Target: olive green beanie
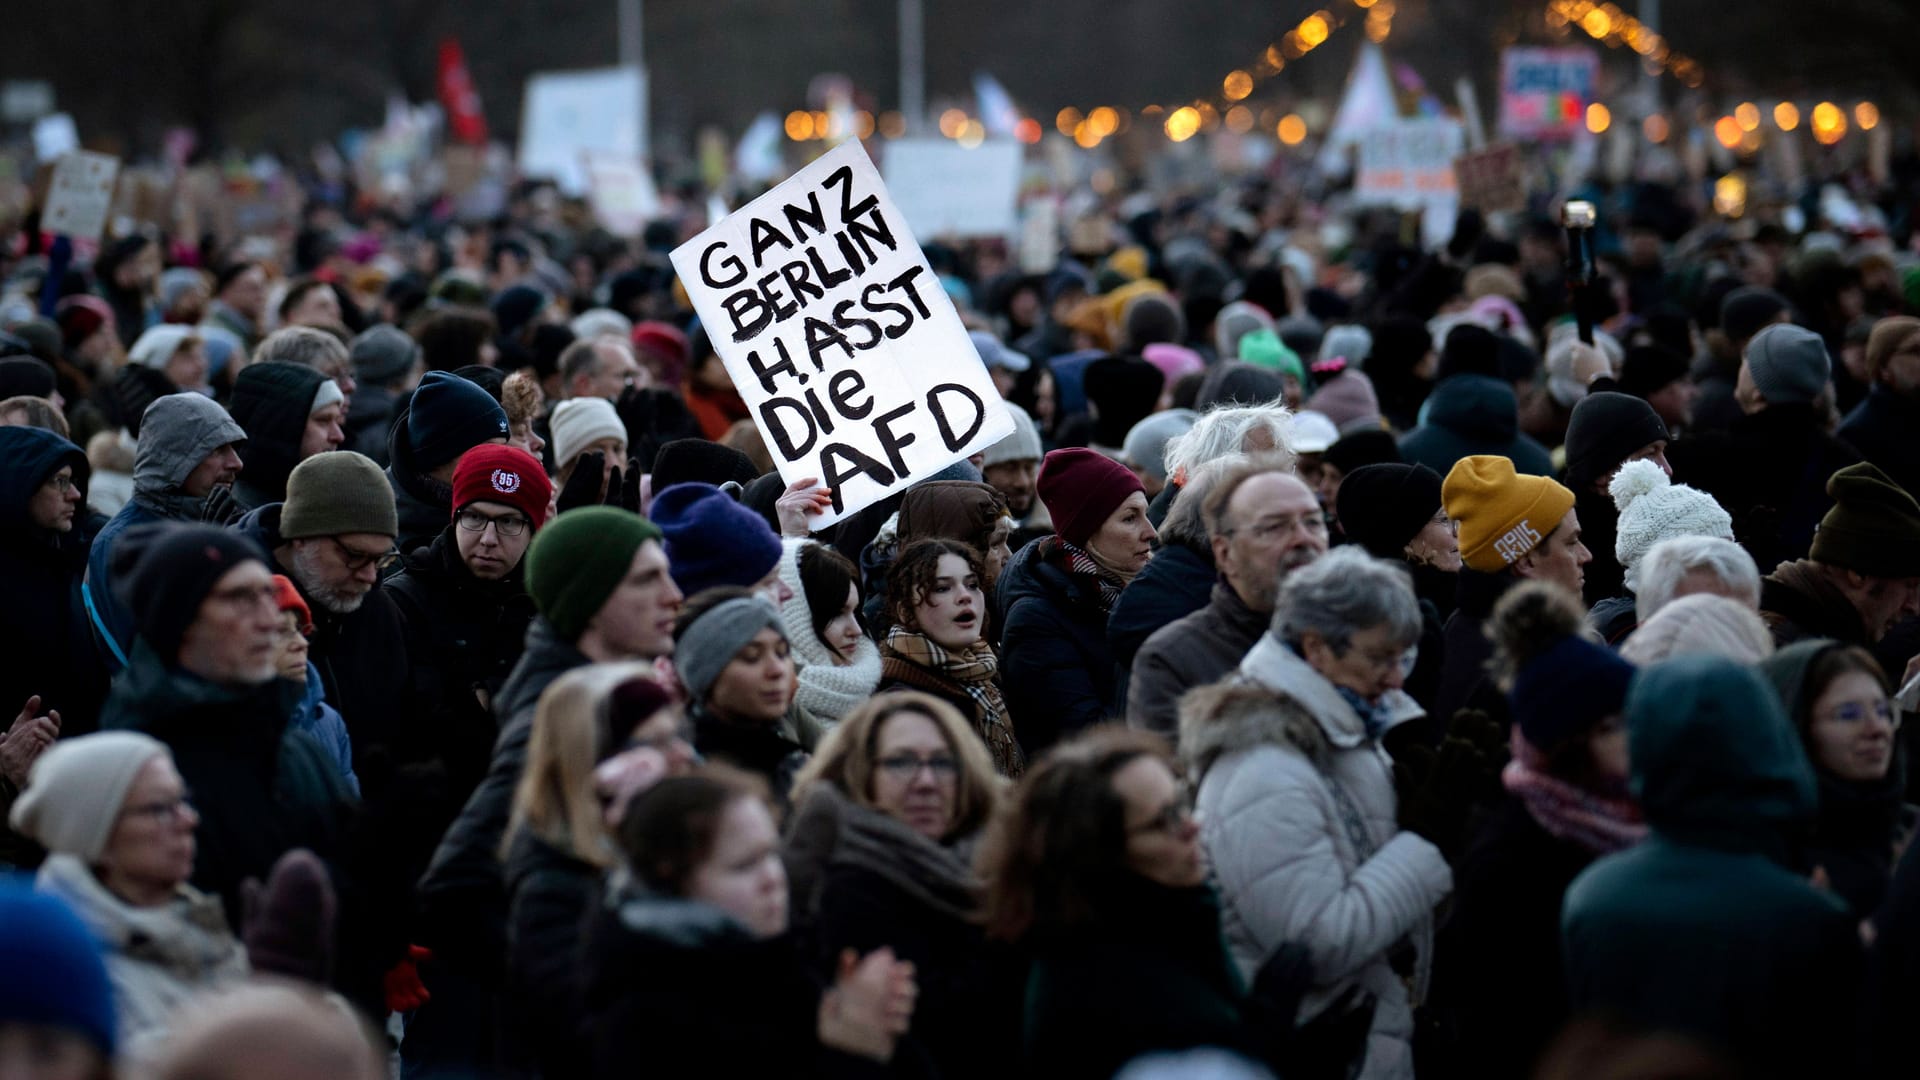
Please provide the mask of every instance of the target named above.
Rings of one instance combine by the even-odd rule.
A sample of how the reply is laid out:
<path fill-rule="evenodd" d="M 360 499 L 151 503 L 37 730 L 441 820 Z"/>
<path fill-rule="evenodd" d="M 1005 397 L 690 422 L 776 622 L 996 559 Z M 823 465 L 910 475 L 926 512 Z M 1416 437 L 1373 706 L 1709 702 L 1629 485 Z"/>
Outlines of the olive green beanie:
<path fill-rule="evenodd" d="M 570 510 L 555 517 L 539 531 L 526 553 L 525 585 L 537 608 L 563 640 L 574 643 L 628 572 L 638 549 L 648 540 L 660 541 L 662 533 L 651 521 L 626 509 L 604 506 L 590 506 Z"/>

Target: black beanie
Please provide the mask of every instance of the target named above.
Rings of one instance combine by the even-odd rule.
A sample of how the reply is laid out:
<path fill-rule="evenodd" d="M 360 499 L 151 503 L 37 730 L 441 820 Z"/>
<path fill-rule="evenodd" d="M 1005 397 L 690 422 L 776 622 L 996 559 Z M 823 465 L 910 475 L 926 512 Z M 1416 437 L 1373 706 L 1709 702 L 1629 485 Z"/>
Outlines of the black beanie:
<path fill-rule="evenodd" d="M 43 361 L 31 356 L 10 356 L 0 360 L 0 400 L 16 396 L 30 396 L 40 398 L 50 398 L 55 388 L 55 378 L 53 369 Z"/>
<path fill-rule="evenodd" d="M 1920 577 L 1920 503 L 1872 464 L 1861 463 L 1835 471 L 1825 487 L 1835 504 L 1822 519 L 1811 545 L 1810 556 L 1814 561 L 1854 571 L 1867 576 L 1898 579 Z"/>
<path fill-rule="evenodd" d="M 509 421 L 500 402 L 477 383 L 451 372 L 433 371 L 426 373 L 409 402 L 406 421 L 407 435 L 416 466 L 423 471 L 429 471 L 494 438 L 507 438 L 510 433 Z"/>
<path fill-rule="evenodd" d="M 1323 464 L 1335 466 L 1343 475 L 1349 475 L 1364 466 L 1382 464 L 1398 463 L 1403 461 L 1393 434 L 1383 429 L 1361 431 L 1343 436 L 1321 455 Z"/>
<path fill-rule="evenodd" d="M 1344 535 L 1376 557 L 1395 560 L 1404 559 L 1404 549 L 1442 507 L 1442 480 L 1438 473 L 1424 465 L 1390 463 L 1361 466 L 1344 477 L 1337 496 L 1336 513 Z"/>
<path fill-rule="evenodd" d="M 167 666 L 175 666 L 184 633 L 197 617 L 201 603 L 228 571 L 250 560 L 265 563 L 266 557 L 250 538 L 225 529 L 197 523 L 164 522 L 138 526 L 127 531 L 113 554 L 113 587 L 134 618 L 139 633 Z"/>
<path fill-rule="evenodd" d="M 661 446 L 652 466 L 652 490 L 657 493 L 677 484 L 691 482 L 710 484 L 717 487 L 730 481 L 746 486 L 752 484 L 761 475 L 750 458 L 740 450 L 700 438 L 688 438 L 671 441 Z"/>
<path fill-rule="evenodd" d="M 1500 350 L 1498 336 L 1488 329 L 1473 323 L 1463 323 L 1452 328 L 1445 339 L 1437 366 L 1436 381 L 1463 374 L 1474 374 L 1495 377 L 1501 377 Z"/>
<path fill-rule="evenodd" d="M 158 398 L 176 393 L 177 389 L 161 371 L 141 365 L 130 364 L 123 367 L 114 375 L 109 392 L 105 397 L 107 419 L 118 426 L 126 427 L 130 437 L 138 439 L 145 410 Z"/>
<path fill-rule="evenodd" d="M 1120 447 L 1134 426 L 1153 412 L 1164 388 L 1165 376 L 1156 366 L 1137 356 L 1109 356 L 1094 361 L 1085 368 L 1083 383 L 1086 397 L 1096 408 L 1093 439 L 1102 446 Z"/>
<path fill-rule="evenodd" d="M 1742 342 L 1749 339 L 1791 307 L 1786 299 L 1772 290 L 1761 287 L 1747 286 L 1730 291 L 1721 302 L 1719 323 L 1724 335 L 1733 342 Z"/>
<path fill-rule="evenodd" d="M 1587 491 L 1594 480 L 1616 469 L 1629 455 L 1653 442 L 1671 437 L 1664 423 L 1644 399 L 1614 391 L 1589 394 L 1572 411 L 1565 442 L 1566 467 L 1565 476 L 1566 486 L 1578 493 Z"/>
<path fill-rule="evenodd" d="M 1688 361 L 1683 355 L 1662 345 L 1636 346 L 1626 352 L 1618 384 L 1622 392 L 1644 399 L 1688 375 Z"/>

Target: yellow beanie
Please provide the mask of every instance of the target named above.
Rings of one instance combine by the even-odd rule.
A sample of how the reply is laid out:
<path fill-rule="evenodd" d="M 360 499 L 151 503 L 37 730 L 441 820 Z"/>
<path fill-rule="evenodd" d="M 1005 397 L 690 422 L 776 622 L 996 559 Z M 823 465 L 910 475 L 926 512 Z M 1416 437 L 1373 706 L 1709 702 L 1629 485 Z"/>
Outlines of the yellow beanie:
<path fill-rule="evenodd" d="M 1503 456 L 1479 455 L 1463 458 L 1452 467 L 1443 484 L 1442 497 L 1447 514 L 1457 523 L 1459 545 L 1464 562 L 1474 570 L 1494 574 L 1515 562 L 1544 541 L 1576 501 L 1572 491 L 1548 478 L 1517 475 L 1511 460 Z"/>

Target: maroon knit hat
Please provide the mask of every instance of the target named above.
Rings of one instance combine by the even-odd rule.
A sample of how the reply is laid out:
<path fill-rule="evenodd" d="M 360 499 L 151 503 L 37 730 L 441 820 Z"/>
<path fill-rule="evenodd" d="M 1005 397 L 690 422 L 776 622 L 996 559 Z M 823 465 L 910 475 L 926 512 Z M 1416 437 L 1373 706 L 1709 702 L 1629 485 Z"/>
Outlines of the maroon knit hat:
<path fill-rule="evenodd" d="M 1082 448 L 1054 450 L 1045 456 L 1037 480 L 1038 495 L 1052 519 L 1056 533 L 1073 545 L 1084 545 L 1114 511 L 1134 492 L 1145 492 L 1141 480 L 1130 469 L 1096 452 Z"/>
<path fill-rule="evenodd" d="M 452 508 L 455 514 L 472 502 L 487 501 L 512 506 L 525 514 L 535 532 L 544 523 L 552 490 L 551 484 L 539 462 L 524 450 L 511 446 L 484 444 L 468 451 L 460 458 L 454 472 Z"/>

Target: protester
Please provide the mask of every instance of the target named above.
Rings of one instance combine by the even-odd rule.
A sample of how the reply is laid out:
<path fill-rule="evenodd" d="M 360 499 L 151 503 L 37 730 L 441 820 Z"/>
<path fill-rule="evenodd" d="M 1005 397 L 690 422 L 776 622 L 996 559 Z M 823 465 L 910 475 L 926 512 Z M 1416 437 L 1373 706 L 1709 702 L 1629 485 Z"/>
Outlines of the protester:
<path fill-rule="evenodd" d="M 1822 519 L 1807 558 L 1784 563 L 1763 580 L 1760 610 L 1780 645 L 1819 636 L 1866 647 L 1880 641 L 1900 618 L 1920 614 L 1920 504 L 1872 465 L 1863 463 L 1838 470 L 1825 485 L 1834 505 Z"/>
<path fill-rule="evenodd" d="M 443 533 L 452 510 L 452 477 L 460 457 L 477 446 L 506 444 L 511 431 L 502 405 L 478 385 L 451 372 L 428 372 L 394 422 L 390 436 L 386 474 L 396 504 L 400 530 L 397 540 L 401 550 L 408 552 L 428 544 Z"/>
<path fill-rule="evenodd" d="M 1010 692 L 1008 709 L 1019 725 L 1017 734 L 1029 754 L 1043 749 L 1065 735 L 1114 717 L 1123 711 L 1125 686 L 1106 640 L 1106 622 L 1121 591 L 1148 563 L 1157 533 L 1147 518 L 1147 502 L 1138 478 L 1123 466 L 1085 449 L 1050 452 L 1043 464 L 1037 487 L 1056 529 L 1054 536 L 1034 541 L 1017 553 L 1003 574 L 993 602 L 1007 662 L 1002 681 Z"/>
<path fill-rule="evenodd" d="M 1878 663 L 1863 648 L 1813 639 L 1784 647 L 1761 665 L 1761 671 L 1771 681 L 1811 763 L 1818 788 L 1819 809 L 1811 838 L 1805 841 L 1800 865 L 1817 869 L 1832 891 L 1844 900 L 1857 919 L 1867 919 L 1881 907 L 1898 853 L 1908 845 L 1918 815 L 1906 800 L 1905 764 L 1897 760 L 1895 745 L 1902 718 L 1889 701 L 1890 688 Z"/>
<path fill-rule="evenodd" d="M 1554 471 L 1547 449 L 1519 429 L 1518 406 L 1510 387 L 1492 375 L 1467 373 L 1452 376 L 1437 383 L 1425 408 L 1426 421 L 1400 438 L 1399 451 L 1406 462 L 1425 465 L 1444 476 L 1460 461 L 1478 455 L 1495 455 L 1510 458 L 1516 471 L 1533 476 L 1550 476 Z"/>
<path fill-rule="evenodd" d="M 1920 420 L 1913 403 L 1920 391 L 1920 320 L 1909 316 L 1895 316 L 1875 322 L 1864 355 L 1866 378 L 1871 387 L 1865 399 L 1850 412 L 1835 434 L 1907 491 L 1920 490 L 1920 458 L 1906 437 Z"/>
<path fill-rule="evenodd" d="M 1421 604 L 1423 627 L 1414 668 L 1407 676 L 1405 690 L 1424 705 L 1433 705 L 1446 658 L 1446 624 L 1456 608 L 1463 564 L 1455 526 L 1442 502 L 1442 479 L 1426 466 L 1390 463 L 1358 467 L 1340 486 L 1339 510 L 1346 539 L 1376 557 L 1405 565 L 1411 573 L 1416 596 Z"/>
<path fill-rule="evenodd" d="M 360 795 L 360 787 L 352 766 L 351 738 L 341 715 L 326 699 L 322 681 L 310 658 L 309 636 L 314 630 L 310 608 L 290 578 L 276 574 L 272 577 L 281 621 L 276 635 L 275 668 L 280 678 L 299 684 L 304 692 L 291 717 L 292 726 L 310 736 L 328 756 L 337 774 L 353 794 Z"/>
<path fill-rule="evenodd" d="M 980 1075 L 1005 1066 L 1018 1053 L 1014 1037 L 1019 1025 L 1017 963 L 983 939 L 981 888 L 968 859 L 998 805 L 1002 782 L 976 733 L 956 709 L 929 695 L 901 691 L 880 696 L 849 716 L 826 738 L 796 780 L 796 805 L 784 850 L 792 893 L 793 919 L 812 939 L 818 971 L 828 973 L 844 949 L 862 954 L 887 946 L 919 974 L 914 1025 L 904 1037 L 949 1076 Z"/>
<path fill-rule="evenodd" d="M 153 1070 L 156 1080 L 244 1080 L 249 1077 L 274 1076 L 294 1080 L 376 1080 L 387 1075 L 385 1057 L 363 1019 L 342 1008 L 338 1000 L 285 981 L 249 983 L 205 996 L 187 1007 Z"/>
<path fill-rule="evenodd" d="M 1735 601 L 1757 613 L 1761 597 L 1761 578 L 1751 556 L 1733 541 L 1707 536 L 1684 536 L 1656 543 L 1639 563 L 1636 614 L 1644 621 L 1676 599 L 1702 592 L 1718 595 Z"/>
<path fill-rule="evenodd" d="M 1161 628 L 1208 605 L 1218 577 L 1204 514 L 1205 501 L 1220 479 L 1249 462 L 1248 456 L 1235 453 L 1216 458 L 1190 469 L 1158 532 L 1160 545 L 1154 557 L 1122 593 L 1107 621 L 1107 635 L 1117 664 L 1131 673 L 1141 645 Z"/>
<path fill-rule="evenodd" d="M 861 706 L 879 686 L 882 675 L 880 650 L 862 628 L 858 574 L 852 563 L 829 546 L 808 540 L 784 539 L 778 573 L 791 595 L 779 606 L 798 675 L 794 706 L 806 722 L 828 732 L 843 718 Z"/>
<path fill-rule="evenodd" d="M 1626 462 L 1610 481 L 1609 493 L 1618 513 L 1613 523 L 1615 566 L 1621 569 L 1623 595 L 1615 594 L 1592 604 L 1591 620 L 1606 641 L 1616 645 L 1629 634 L 1638 621 L 1636 599 L 1643 580 L 1642 564 L 1656 545 L 1672 539 L 1694 536 L 1733 542 L 1732 519 L 1710 496 L 1686 485 L 1674 485 L 1659 464 L 1648 460 Z"/>
<path fill-rule="evenodd" d="M 1027 760 L 1015 723 L 1003 696 L 999 659 L 987 642 L 988 606 L 982 582 L 984 569 L 976 551 L 952 540 L 931 539 L 909 544 L 889 570 L 885 616 L 889 628 L 881 646 L 881 690 L 908 689 L 926 693 L 948 703 L 966 718 L 973 733 L 988 749 L 993 766 L 1002 776 L 1019 776 Z"/>
<path fill-rule="evenodd" d="M 97 939 L 66 902 L 11 881 L 0 881 L 0 960 L 10 977 L 0 981 L 0 1047 L 4 1047 L 8 1066 L 36 1080 L 114 1080 L 118 1037 L 114 991 Z"/>
<path fill-rule="evenodd" d="M 627 467 L 628 431 L 610 403 L 601 398 L 570 398 L 553 406 L 549 413 L 550 442 L 556 467 L 553 477 L 557 489 L 565 489 L 583 464 L 592 463 L 582 475 L 587 504 L 599 503 L 607 493 L 615 470 Z M 570 499 L 559 506 L 559 510 L 573 509 Z M 591 474 L 596 466 L 601 474 L 597 484 Z"/>
<path fill-rule="evenodd" d="M 124 1059 L 147 1062 L 166 1037 L 177 1010 L 196 994 L 230 984 L 248 974 L 246 955 L 229 928 L 218 900 L 185 884 L 194 870 L 197 814 L 165 744 L 141 733 L 113 731 L 64 740 L 36 762 L 28 787 L 11 811 L 12 825 L 44 846 L 50 854 L 36 877 L 36 888 L 65 902 L 83 919 L 105 953 Z"/>
<path fill-rule="evenodd" d="M 715 586 L 743 587 L 759 593 L 776 605 L 787 602 L 789 590 L 780 577 L 781 540 L 765 519 L 713 485 L 704 483 L 681 483 L 657 493 L 649 510 L 653 521 L 660 529 L 676 587 L 688 598 Z"/>
<path fill-rule="evenodd" d="M 1149 516 L 1157 527 L 1164 519 L 1190 472 L 1205 463 L 1230 454 L 1280 455 L 1287 464 L 1291 464 L 1290 436 L 1291 414 L 1283 407 L 1271 403 L 1239 407 L 1218 407 L 1206 410 L 1187 433 L 1169 440 L 1164 455 L 1169 485 L 1151 502 Z"/>
<path fill-rule="evenodd" d="M 132 499 L 95 536 L 88 560 L 85 598 L 89 615 L 113 671 L 122 668 L 133 636 L 132 619 L 109 584 L 109 566 L 122 533 L 136 526 L 165 520 L 222 522 L 235 510 L 230 501 L 232 488 L 242 471 L 246 432 L 217 405 L 198 394 L 176 394 L 159 398 L 144 411 L 134 461 Z"/>
<path fill-rule="evenodd" d="M 233 498 L 245 511 L 285 500 L 287 479 L 297 465 L 313 455 L 337 449 L 345 439 L 341 424 L 344 397 L 338 385 L 311 368 L 296 364 L 280 362 L 248 365 L 236 378 L 231 403 L 232 416 L 246 434 L 246 468 L 234 482 Z"/>
<path fill-rule="evenodd" d="M 1429 964 L 1435 908 L 1453 888 L 1446 857 L 1462 844 L 1468 806 L 1440 798 L 1397 807 L 1394 780 L 1378 741 L 1390 728 L 1422 713 L 1401 689 L 1403 654 L 1419 639 L 1420 611 L 1405 573 L 1352 548 L 1342 548 L 1287 576 L 1278 593 L 1271 626 L 1230 677 L 1184 699 L 1180 712 L 1182 754 L 1199 783 L 1195 804 L 1221 896 L 1230 950 L 1243 978 L 1250 979 L 1283 944 L 1303 944 L 1313 957 L 1314 979 L 1300 1018 L 1333 1027 L 1356 1010 L 1371 1013 L 1371 1024 L 1348 1049 L 1362 1076 L 1412 1076 L 1413 1002 L 1425 994 L 1423 981 L 1408 989 L 1388 957 L 1402 937 Z"/>
<path fill-rule="evenodd" d="M 1434 1005 L 1449 1036 L 1449 1065 L 1462 1075 L 1514 1077 L 1529 1076 L 1548 1039 L 1568 1020 L 1559 943 L 1560 910 L 1568 885 L 1597 857 L 1634 846 L 1647 832 L 1628 789 L 1628 753 L 1623 712 L 1634 667 L 1584 636 L 1584 613 L 1576 598 L 1553 583 L 1525 583 L 1507 593 L 1496 607 L 1490 629 L 1515 716 L 1512 758 L 1500 775 L 1507 794 L 1495 814 L 1475 831 L 1456 868 L 1454 907 L 1436 946 Z"/>
<path fill-rule="evenodd" d="M 1369 428 L 1344 435 L 1321 455 L 1320 470 L 1314 490 L 1327 511 L 1337 516 L 1338 494 L 1346 476 L 1369 465 L 1402 463 L 1402 458 L 1392 433 L 1380 428 Z"/>
<path fill-rule="evenodd" d="M 201 339 L 193 328 L 163 324 L 146 329 L 129 348 L 127 363 L 159 370 L 178 391 L 210 395 L 208 362 Z"/>
<path fill-rule="evenodd" d="M 1563 481 L 1576 497 L 1575 507 L 1582 525 L 1583 537 L 1594 559 L 1585 568 L 1584 596 L 1589 606 L 1617 595 L 1623 586 L 1624 569 L 1614 555 L 1616 523 L 1625 507 L 1617 507 L 1609 487 L 1624 465 L 1641 460 L 1650 461 L 1670 480 L 1672 471 L 1665 458 L 1669 430 L 1650 405 L 1636 397 L 1614 392 L 1589 393 L 1573 408 L 1567 429 L 1565 448 L 1567 462 Z"/>
<path fill-rule="evenodd" d="M 765 597 L 740 587 L 718 586 L 691 597 L 674 622 L 673 667 L 686 693 L 696 748 L 707 758 L 718 760 L 758 776 L 781 805 L 785 805 L 796 773 L 821 733 L 814 729 L 802 730 L 789 717 L 795 691 L 794 667 L 781 613 Z"/>
<path fill-rule="evenodd" d="M 393 326 L 376 325 L 353 339 L 349 357 L 358 386 L 343 426 L 344 446 L 371 458 L 384 467 L 389 464 L 390 431 L 406 397 L 423 378 L 424 364 L 419 344 Z"/>
<path fill-rule="evenodd" d="M 1005 499 L 1008 512 L 1015 522 L 1016 535 L 1022 530 L 1045 530 L 1050 524 L 1044 506 L 1036 497 L 1036 478 L 1043 451 L 1041 441 L 1030 416 L 1016 404 L 1008 403 L 1006 407 L 1015 424 L 1013 432 L 983 452 L 980 468 L 983 480 L 997 490 Z"/>
<path fill-rule="evenodd" d="M 1755 613 L 1752 606 L 1712 593 L 1691 594 L 1664 605 L 1619 648 L 1623 658 L 1639 666 L 1650 666 L 1681 655 L 1708 654 L 1747 664 L 1756 664 L 1773 654 L 1775 644 L 1765 624 Z"/>
<path fill-rule="evenodd" d="M 1211 683 L 1234 670 L 1265 631 L 1279 587 L 1288 576 L 1326 552 L 1328 528 L 1325 514 L 1311 490 L 1286 468 L 1269 463 L 1247 465 L 1226 474 L 1213 486 L 1203 510 L 1218 576 L 1207 606 L 1163 626 L 1146 640 L 1135 657 L 1127 697 L 1127 717 L 1129 726 L 1177 737 L 1179 701 L 1188 690 Z"/>
<path fill-rule="evenodd" d="M 1575 1012 L 1605 1009 L 1644 1030 L 1669 1030 L 1703 1040 L 1757 1076 L 1795 1076 L 1827 1071 L 1848 1073 L 1861 1048 L 1854 1039 L 1807 1040 L 1808 1030 L 1850 1031 L 1860 1015 L 1861 941 L 1842 903 L 1787 864 L 1794 832 L 1813 821 L 1818 804 L 1815 778 L 1774 693 L 1761 677 L 1730 660 L 1688 656 L 1637 674 L 1626 701 L 1633 790 L 1651 831 L 1644 843 L 1602 858 L 1576 879 L 1567 894 L 1562 922 L 1569 997 Z"/>
<path fill-rule="evenodd" d="M 108 678 L 93 649 L 81 589 L 89 542 L 83 510 L 90 468 L 81 449 L 55 434 L 35 427 L 0 426 L 0 459 L 7 463 L 0 477 L 0 579 L 7 583 L 11 599 L 0 621 L 0 647 L 7 659 L 0 680 L 0 709 L 10 712 L 37 695 L 45 709 L 61 716 L 54 722 L 72 736 L 95 729 Z"/>
<path fill-rule="evenodd" d="M 788 881 L 778 853 L 779 838 L 765 789 L 750 776 L 711 765 L 691 776 L 663 780 L 636 798 L 619 828 L 626 869 L 615 876 L 586 936 L 586 1011 L 594 1078 L 629 1076 L 636 1060 L 665 1075 L 755 1075 L 775 1072 L 808 1078 L 862 1075 L 891 1060 L 915 1013 L 915 969 L 884 947 L 860 957 L 849 951 L 836 958 L 831 979 L 816 980 L 789 925 Z"/>

